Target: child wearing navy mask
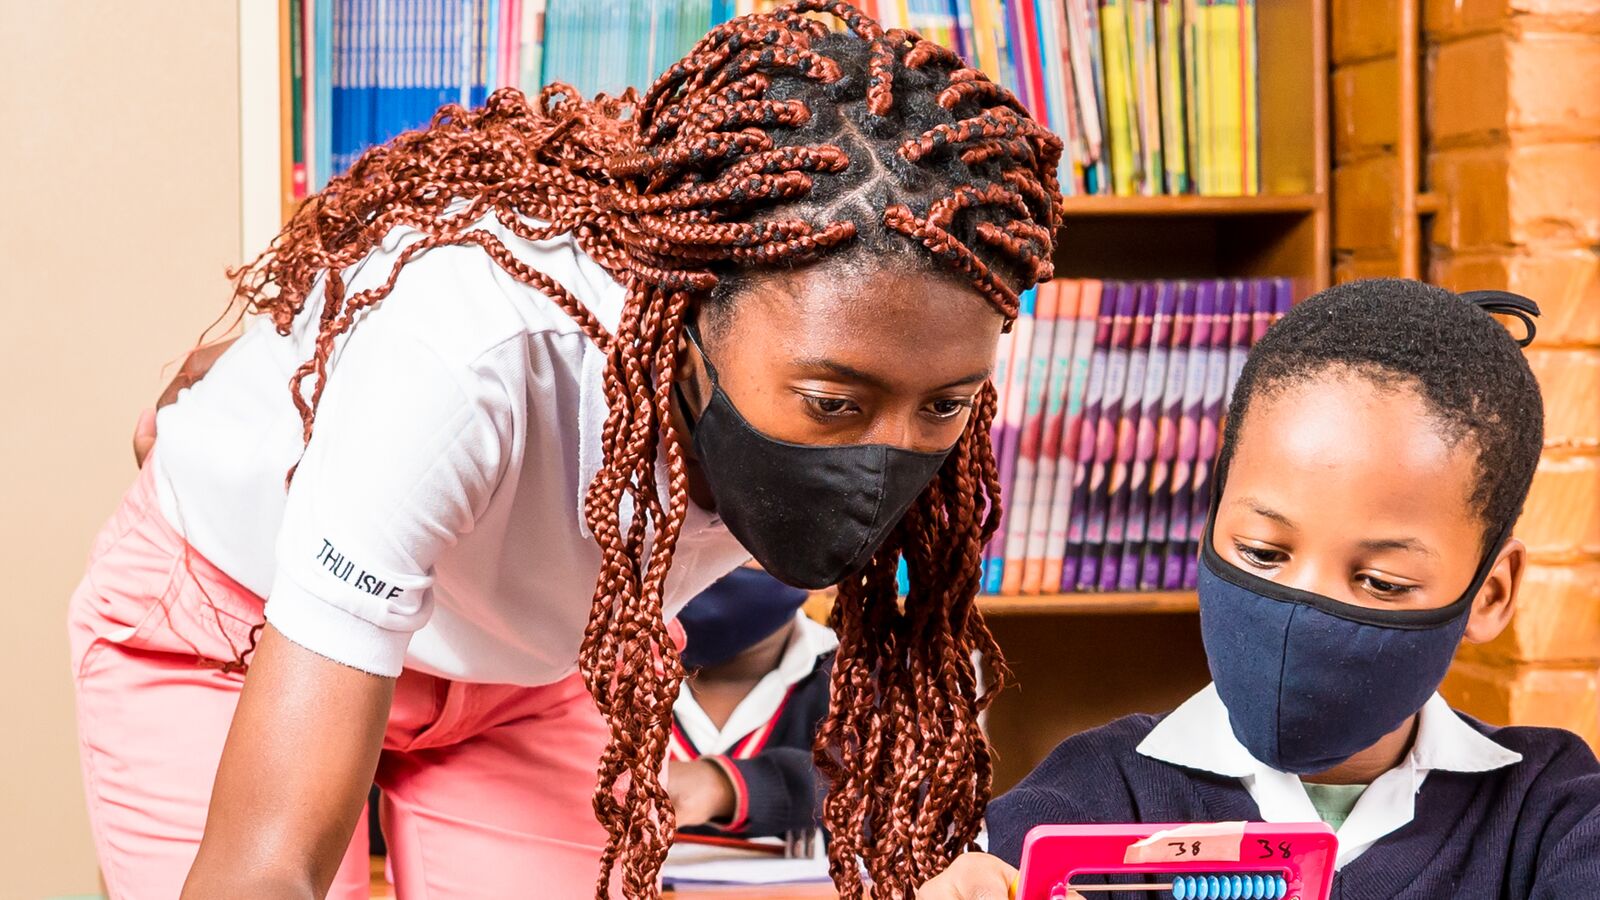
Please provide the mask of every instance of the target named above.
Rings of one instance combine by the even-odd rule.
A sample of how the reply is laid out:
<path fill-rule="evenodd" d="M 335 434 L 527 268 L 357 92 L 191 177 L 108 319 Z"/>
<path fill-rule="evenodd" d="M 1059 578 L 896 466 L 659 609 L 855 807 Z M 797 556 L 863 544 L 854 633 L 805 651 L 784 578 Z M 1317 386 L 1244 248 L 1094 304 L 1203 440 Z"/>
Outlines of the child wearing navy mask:
<path fill-rule="evenodd" d="M 675 705 L 666 783 L 682 831 L 755 837 L 774 836 L 815 828 L 820 818 L 820 787 L 811 752 L 817 729 L 828 708 L 829 674 L 837 640 L 832 631 L 803 614 L 808 592 L 784 584 L 759 569 L 748 567 L 735 570 L 689 602 L 677 618 L 688 638 L 681 657 L 688 672 Z"/>
<path fill-rule="evenodd" d="M 923 888 L 918 900 L 1004 898 L 1028 830 L 1049 823 L 1325 820 L 1339 834 L 1335 900 L 1466 898 L 1526 900 L 1600 896 L 1600 764 L 1577 736 L 1555 728 L 1491 727 L 1454 712 L 1436 692 L 1461 640 L 1480 644 L 1502 633 L 1512 615 L 1528 553 L 1512 534 L 1542 448 L 1543 420 L 1539 388 L 1514 339 L 1488 312 L 1518 316 L 1532 338 L 1532 302 L 1501 292 L 1454 293 L 1412 281 L 1376 280 L 1338 285 L 1296 307 L 1253 348 L 1232 400 L 1218 468 L 1217 497 L 1202 546 L 1199 592 L 1201 630 L 1214 682 L 1167 716 L 1135 715 L 1068 739 L 1023 782 L 989 806 L 990 854 L 967 854 Z"/>

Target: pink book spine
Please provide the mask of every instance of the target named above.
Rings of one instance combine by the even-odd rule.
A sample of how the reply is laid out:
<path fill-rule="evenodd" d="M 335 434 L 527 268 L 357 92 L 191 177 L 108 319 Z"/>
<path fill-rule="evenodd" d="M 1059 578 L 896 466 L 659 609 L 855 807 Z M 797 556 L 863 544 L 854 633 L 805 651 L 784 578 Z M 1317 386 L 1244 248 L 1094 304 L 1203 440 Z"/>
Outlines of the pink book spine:
<path fill-rule="evenodd" d="M 1203 281 L 1196 286 L 1195 319 L 1190 341 L 1182 416 L 1180 420 L 1176 461 L 1174 466 L 1172 500 L 1167 542 L 1163 551 L 1163 589 L 1183 588 L 1188 562 L 1189 522 L 1196 481 L 1204 478 L 1198 465 L 1205 409 L 1206 390 L 1213 368 L 1212 336 L 1218 327 L 1217 302 L 1217 281 Z"/>
<path fill-rule="evenodd" d="M 1192 283 L 1179 282 L 1173 285 L 1176 306 L 1171 332 L 1166 384 L 1163 390 L 1162 405 L 1157 424 L 1155 459 L 1150 478 L 1150 510 L 1142 556 L 1139 586 L 1141 590 L 1160 590 L 1163 586 L 1163 563 L 1173 503 L 1184 401 L 1190 366 L 1190 342 L 1195 326 L 1195 289 Z"/>
<path fill-rule="evenodd" d="M 1105 537 L 1101 552 L 1102 557 L 1098 587 L 1101 592 L 1118 590 L 1130 502 L 1131 478 L 1145 391 L 1145 378 L 1149 363 L 1154 319 L 1155 284 L 1150 283 L 1134 284 L 1136 304 L 1130 339 L 1129 358 L 1120 419 L 1117 424 L 1115 449 L 1107 485 L 1107 505 Z"/>
<path fill-rule="evenodd" d="M 1007 534 L 1001 593 L 1011 595 L 1020 594 L 1023 589 L 1040 461 L 1048 383 L 1059 318 L 1059 292 L 1054 282 L 1038 285 L 1034 332 L 1032 339 L 1027 380 L 1027 391 L 1012 490 L 1013 503 L 1007 514 Z"/>
<path fill-rule="evenodd" d="M 1093 381 L 1092 368 L 1096 347 L 1095 342 L 1102 301 L 1102 286 L 1099 281 L 1080 281 L 1077 315 L 1073 337 L 1072 365 L 1067 384 L 1060 440 L 1060 457 L 1051 496 L 1049 524 L 1045 542 L 1045 564 L 1041 579 L 1041 592 L 1062 590 L 1064 560 L 1066 555 L 1081 432 L 1085 415 L 1086 399 Z"/>
<path fill-rule="evenodd" d="M 1213 469 L 1227 398 L 1226 389 L 1230 365 L 1231 345 L 1237 340 L 1243 340 L 1244 333 L 1237 326 L 1238 291 L 1234 290 L 1231 282 L 1221 282 L 1218 289 L 1217 313 L 1213 320 L 1210 358 L 1208 362 L 1206 391 L 1202 407 L 1199 444 L 1192 476 L 1194 487 L 1191 491 L 1186 545 L 1183 587 L 1190 590 L 1196 586 L 1198 575 L 1198 551 L 1212 499 Z"/>
<path fill-rule="evenodd" d="M 1007 389 L 996 444 L 996 458 L 1002 498 L 1002 519 L 999 529 L 991 539 L 984 555 L 984 588 L 987 593 L 998 593 L 1001 586 L 1008 523 L 1006 519 L 1009 507 L 1024 406 L 1026 399 L 1026 382 L 1035 314 L 1036 291 L 1031 289 L 1023 293 L 1019 314 L 1012 329 L 1015 334 L 1010 367 L 1006 375 Z"/>
<path fill-rule="evenodd" d="M 1095 322 L 1091 367 L 1085 395 L 1083 416 L 1075 425 L 1077 435 L 1071 483 L 1067 536 L 1064 549 L 1060 588 L 1064 593 L 1077 590 L 1087 528 L 1090 473 L 1094 460 L 1106 378 L 1109 365 L 1116 304 L 1121 295 L 1114 285 L 1097 284 L 1100 300 Z"/>
<path fill-rule="evenodd" d="M 1131 349 L 1132 326 L 1138 292 L 1135 284 L 1121 283 L 1107 286 L 1116 296 L 1116 312 L 1113 320 L 1112 347 L 1108 357 L 1107 375 L 1100 417 L 1095 430 L 1094 455 L 1088 482 L 1088 507 L 1076 587 L 1079 591 L 1094 591 L 1099 589 L 1100 562 L 1105 540 L 1109 499 L 1108 491 L 1111 466 L 1115 458 L 1117 430 L 1122 418 L 1122 403 L 1127 380 L 1128 359 Z"/>
<path fill-rule="evenodd" d="M 1116 587 L 1124 592 L 1139 589 L 1150 515 L 1151 476 L 1156 462 L 1158 424 L 1163 408 L 1163 394 L 1167 385 L 1171 335 L 1176 307 L 1175 286 L 1172 282 L 1158 282 L 1151 287 L 1154 295 L 1148 358 L 1144 376 L 1144 386 L 1129 478 L 1126 522 Z"/>
<path fill-rule="evenodd" d="M 1039 459 L 1033 493 L 1020 592 L 1024 594 L 1041 594 L 1048 553 L 1047 543 L 1056 480 L 1060 465 L 1062 434 L 1067 405 L 1067 393 L 1073 363 L 1072 352 L 1076 336 L 1081 290 L 1076 281 L 1060 280 L 1053 282 L 1057 293 L 1056 319 L 1047 374 L 1040 430 Z"/>

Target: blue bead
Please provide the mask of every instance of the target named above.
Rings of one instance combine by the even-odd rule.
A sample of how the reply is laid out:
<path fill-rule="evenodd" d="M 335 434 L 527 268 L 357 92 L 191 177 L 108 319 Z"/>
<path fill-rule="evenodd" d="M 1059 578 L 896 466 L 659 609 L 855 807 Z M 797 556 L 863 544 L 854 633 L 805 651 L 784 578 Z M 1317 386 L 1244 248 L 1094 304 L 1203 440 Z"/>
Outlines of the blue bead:
<path fill-rule="evenodd" d="M 1255 898 L 1266 898 L 1268 895 L 1267 885 L 1268 881 L 1262 876 L 1258 874 L 1251 876 L 1251 890 L 1250 897 Z"/>
<path fill-rule="evenodd" d="M 1276 877 L 1274 900 L 1281 900 L 1287 893 L 1288 889 L 1287 880 L 1281 876 Z"/>
<path fill-rule="evenodd" d="M 1188 885 L 1187 879 L 1178 876 L 1174 881 L 1172 894 L 1173 893 L 1174 900 L 1188 900 L 1189 896 Z"/>
<path fill-rule="evenodd" d="M 1215 875 L 1210 876 L 1206 876 L 1211 897 L 1220 899 L 1226 896 L 1224 892 L 1224 885 Z"/>
<path fill-rule="evenodd" d="M 1230 884 L 1231 896 L 1235 898 L 1245 898 L 1247 895 L 1245 879 L 1238 875 L 1233 875 L 1229 877 Z"/>

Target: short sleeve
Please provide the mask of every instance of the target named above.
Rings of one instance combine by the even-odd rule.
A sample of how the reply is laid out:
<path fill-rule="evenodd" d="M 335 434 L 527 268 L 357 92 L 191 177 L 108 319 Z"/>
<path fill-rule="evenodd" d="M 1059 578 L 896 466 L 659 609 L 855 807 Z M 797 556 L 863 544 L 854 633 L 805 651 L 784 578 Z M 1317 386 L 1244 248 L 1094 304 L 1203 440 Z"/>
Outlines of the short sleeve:
<path fill-rule="evenodd" d="M 473 527 L 499 483 L 511 438 L 509 392 L 503 381 L 469 363 L 452 364 L 416 336 L 375 316 L 355 328 L 334 362 L 315 420 L 314 432 L 291 483 L 277 545 L 275 577 L 265 612 L 268 620 L 291 641 L 332 660 L 382 677 L 399 675 L 411 636 L 429 620 L 434 567 L 442 553 Z"/>

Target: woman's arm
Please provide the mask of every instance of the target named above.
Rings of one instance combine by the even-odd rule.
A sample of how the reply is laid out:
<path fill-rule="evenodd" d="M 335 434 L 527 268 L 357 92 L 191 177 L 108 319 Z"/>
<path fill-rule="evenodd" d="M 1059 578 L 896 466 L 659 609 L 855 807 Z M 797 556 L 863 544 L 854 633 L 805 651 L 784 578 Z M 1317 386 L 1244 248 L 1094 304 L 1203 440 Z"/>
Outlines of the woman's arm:
<path fill-rule="evenodd" d="M 266 898 L 315 898 L 327 892 L 348 845 L 371 786 L 393 694 L 394 679 L 375 676 L 330 661 L 289 641 L 268 625 L 257 648 L 220 762 L 202 843 L 182 895 L 185 900 L 237 897 Z"/>

